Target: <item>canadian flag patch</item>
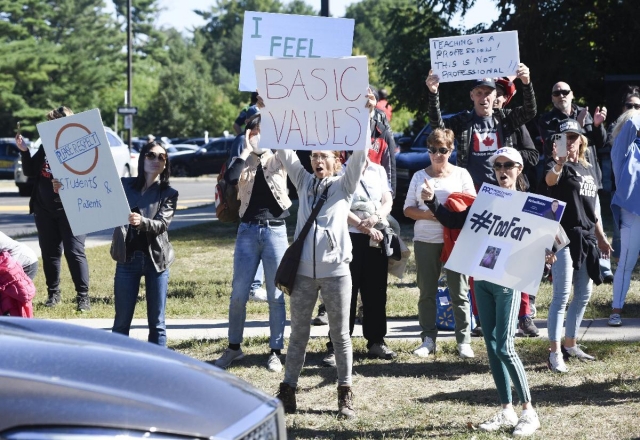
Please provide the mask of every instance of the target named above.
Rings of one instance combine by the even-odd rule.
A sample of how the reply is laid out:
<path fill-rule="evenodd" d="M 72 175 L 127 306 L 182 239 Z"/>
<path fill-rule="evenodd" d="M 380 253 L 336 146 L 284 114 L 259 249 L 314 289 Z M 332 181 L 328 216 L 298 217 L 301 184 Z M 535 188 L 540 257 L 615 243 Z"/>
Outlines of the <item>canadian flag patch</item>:
<path fill-rule="evenodd" d="M 473 148 L 475 152 L 492 152 L 502 147 L 500 140 L 496 132 L 491 132 L 483 133 L 473 132 Z"/>

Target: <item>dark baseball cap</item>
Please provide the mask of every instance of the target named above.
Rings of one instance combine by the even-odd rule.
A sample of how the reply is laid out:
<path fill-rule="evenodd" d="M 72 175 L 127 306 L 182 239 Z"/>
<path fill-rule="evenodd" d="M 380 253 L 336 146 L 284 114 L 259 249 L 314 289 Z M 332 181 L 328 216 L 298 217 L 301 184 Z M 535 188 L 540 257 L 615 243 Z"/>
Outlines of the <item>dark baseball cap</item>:
<path fill-rule="evenodd" d="M 491 88 L 494 89 L 496 88 L 496 84 L 495 81 L 491 80 L 477 80 L 472 83 L 471 91 L 472 90 L 481 86 L 486 86 Z"/>
<path fill-rule="evenodd" d="M 573 133 L 583 135 L 584 131 L 576 119 L 566 119 L 559 122 L 557 133 Z"/>

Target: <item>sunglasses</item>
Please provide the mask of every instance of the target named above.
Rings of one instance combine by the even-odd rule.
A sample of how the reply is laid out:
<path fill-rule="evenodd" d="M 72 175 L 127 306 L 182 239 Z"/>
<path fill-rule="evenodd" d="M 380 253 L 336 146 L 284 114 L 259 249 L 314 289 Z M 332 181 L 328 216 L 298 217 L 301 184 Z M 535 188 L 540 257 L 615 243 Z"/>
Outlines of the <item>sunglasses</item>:
<path fill-rule="evenodd" d="M 316 162 L 321 160 L 323 161 L 327 161 L 329 158 L 334 157 L 336 157 L 334 155 L 320 154 L 311 154 L 311 160 L 316 161 Z"/>
<path fill-rule="evenodd" d="M 439 152 L 440 154 L 445 155 L 449 153 L 451 151 L 447 148 L 443 147 L 438 148 L 430 147 L 429 146 L 428 150 L 430 154 L 434 154 L 434 155 Z"/>
<path fill-rule="evenodd" d="M 553 91 L 552 94 L 554 97 L 558 97 L 561 95 L 566 97 L 567 96 L 571 93 L 571 90 L 555 90 L 557 91 Z"/>
<path fill-rule="evenodd" d="M 145 158 L 151 160 L 155 160 L 156 158 L 162 162 L 165 162 L 166 160 L 166 155 L 163 153 L 157 153 L 149 151 L 145 154 Z"/>
<path fill-rule="evenodd" d="M 506 171 L 510 170 L 517 166 L 518 164 L 514 162 L 506 162 L 502 163 L 494 162 L 493 167 L 493 169 L 498 171 L 503 169 Z"/>
<path fill-rule="evenodd" d="M 633 109 L 640 110 L 640 104 L 626 103 L 624 105 L 627 110 Z"/>

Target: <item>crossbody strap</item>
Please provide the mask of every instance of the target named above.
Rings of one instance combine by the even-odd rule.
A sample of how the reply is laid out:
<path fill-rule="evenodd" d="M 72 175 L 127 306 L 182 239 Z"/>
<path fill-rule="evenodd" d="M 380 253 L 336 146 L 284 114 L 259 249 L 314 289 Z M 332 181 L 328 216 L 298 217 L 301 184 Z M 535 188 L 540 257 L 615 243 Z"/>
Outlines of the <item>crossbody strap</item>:
<path fill-rule="evenodd" d="M 318 201 L 307 220 L 297 239 L 303 241 L 310 230 L 313 223 L 318 215 L 328 196 L 329 184 L 323 192 Z"/>

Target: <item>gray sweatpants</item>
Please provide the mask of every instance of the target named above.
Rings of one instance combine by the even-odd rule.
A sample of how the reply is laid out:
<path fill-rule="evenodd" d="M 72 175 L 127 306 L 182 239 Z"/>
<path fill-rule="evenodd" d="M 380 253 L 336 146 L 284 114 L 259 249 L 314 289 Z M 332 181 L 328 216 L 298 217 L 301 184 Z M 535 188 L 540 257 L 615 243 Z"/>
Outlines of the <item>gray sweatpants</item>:
<path fill-rule="evenodd" d="M 287 351 L 284 382 L 293 387 L 297 386 L 298 379 L 305 361 L 306 349 L 310 335 L 310 329 L 313 310 L 317 299 L 320 288 L 329 320 L 329 330 L 335 351 L 338 380 L 339 385 L 351 385 L 352 359 L 352 345 L 349 333 L 349 318 L 352 284 L 350 275 L 316 279 L 297 274 L 295 285 L 290 298 L 291 334 Z"/>

